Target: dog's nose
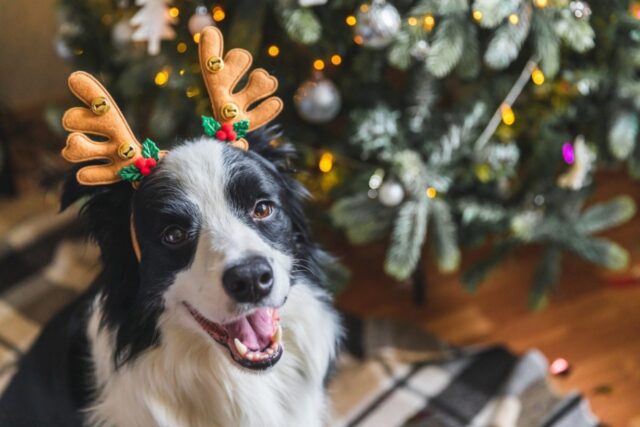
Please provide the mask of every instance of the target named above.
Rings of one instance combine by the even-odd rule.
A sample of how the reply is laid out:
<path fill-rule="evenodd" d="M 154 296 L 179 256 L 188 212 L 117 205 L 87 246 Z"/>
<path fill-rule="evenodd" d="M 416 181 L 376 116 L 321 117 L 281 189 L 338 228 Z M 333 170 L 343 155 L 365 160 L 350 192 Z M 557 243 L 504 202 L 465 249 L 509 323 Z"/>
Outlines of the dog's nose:
<path fill-rule="evenodd" d="M 252 257 L 245 259 L 241 262 L 226 269 L 223 275 L 222 282 L 227 293 L 238 302 L 247 303 L 245 302 L 257 303 L 269 294 L 273 286 L 273 271 L 268 261 L 262 257 Z"/>

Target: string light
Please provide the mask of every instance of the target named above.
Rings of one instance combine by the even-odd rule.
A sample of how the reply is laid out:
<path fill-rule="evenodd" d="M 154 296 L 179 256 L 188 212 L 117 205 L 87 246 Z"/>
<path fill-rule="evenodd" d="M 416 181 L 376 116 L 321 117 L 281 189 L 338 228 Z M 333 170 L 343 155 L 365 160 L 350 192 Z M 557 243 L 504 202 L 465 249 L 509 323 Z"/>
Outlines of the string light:
<path fill-rule="evenodd" d="M 179 42 L 176 47 L 177 52 L 181 53 L 185 53 L 186 52 L 188 47 L 186 43 L 182 42 Z"/>
<path fill-rule="evenodd" d="M 548 4 L 548 0 L 534 0 L 534 5 L 539 8 L 545 8 Z"/>
<path fill-rule="evenodd" d="M 196 44 L 198 44 L 200 42 L 200 38 L 201 36 L 200 32 L 196 32 L 198 33 L 193 34 L 193 39 Z"/>
<path fill-rule="evenodd" d="M 328 152 L 326 152 L 321 155 L 318 165 L 320 171 L 324 173 L 326 173 L 330 172 L 333 168 L 334 161 L 334 157 L 332 153 Z"/>
<path fill-rule="evenodd" d="M 325 68 L 325 64 L 323 60 L 321 59 L 316 59 L 313 63 L 313 68 L 316 70 L 320 71 L 324 69 Z"/>
<path fill-rule="evenodd" d="M 367 13 L 369 9 L 369 5 L 365 3 L 360 6 L 360 11 L 363 13 Z"/>
<path fill-rule="evenodd" d="M 213 16 L 214 21 L 219 22 L 225 19 L 226 15 L 224 11 L 221 6 L 217 6 L 213 8 L 212 18 Z"/>
<path fill-rule="evenodd" d="M 423 29 L 428 32 L 432 31 L 435 25 L 435 18 L 431 15 L 426 15 L 423 20 Z"/>
<path fill-rule="evenodd" d="M 413 17 L 409 17 L 407 20 L 408 24 L 411 26 L 416 26 L 418 22 L 417 18 Z"/>
<path fill-rule="evenodd" d="M 179 75 L 181 76 L 185 75 L 186 71 L 183 67 L 182 69 L 179 70 Z"/>
<path fill-rule="evenodd" d="M 545 81 L 545 77 L 542 71 L 537 67 L 533 70 L 531 77 L 532 80 L 535 85 L 542 85 Z"/>
<path fill-rule="evenodd" d="M 482 18 L 482 12 L 475 10 L 474 12 L 473 10 L 472 16 L 475 21 L 480 21 Z"/>
<path fill-rule="evenodd" d="M 356 16 L 350 15 L 346 17 L 345 21 L 348 26 L 355 26 L 357 22 Z"/>
<path fill-rule="evenodd" d="M 363 40 L 362 36 L 358 35 L 355 35 L 353 41 L 354 39 L 354 43 L 358 45 L 362 45 L 363 44 Z"/>
<path fill-rule="evenodd" d="M 279 47 L 275 45 L 271 45 L 270 47 L 269 45 L 267 52 L 269 56 L 274 57 L 278 56 L 280 52 L 280 51 Z"/>
<path fill-rule="evenodd" d="M 330 60 L 333 65 L 337 66 L 341 64 L 342 63 L 342 59 L 340 55 L 339 54 L 335 54 L 331 56 Z"/>
<path fill-rule="evenodd" d="M 501 114 L 502 120 L 504 124 L 510 126 L 514 124 L 515 122 L 515 115 L 511 107 L 507 104 L 503 104 L 501 107 Z"/>
<path fill-rule="evenodd" d="M 437 190 L 433 187 L 428 187 L 426 191 L 426 194 L 428 198 L 433 199 L 437 196 Z"/>
<path fill-rule="evenodd" d="M 173 18 L 177 18 L 179 16 L 180 12 L 180 10 L 176 7 L 171 7 L 169 10 L 169 16 Z"/>
<path fill-rule="evenodd" d="M 519 19 L 518 15 L 514 14 L 510 14 L 512 15 L 509 15 L 508 19 L 511 25 L 516 25 L 519 23 Z"/>
<path fill-rule="evenodd" d="M 168 83 L 170 74 L 169 74 L 169 69 L 165 68 L 155 74 L 154 82 L 156 85 L 161 87 L 166 85 Z"/>

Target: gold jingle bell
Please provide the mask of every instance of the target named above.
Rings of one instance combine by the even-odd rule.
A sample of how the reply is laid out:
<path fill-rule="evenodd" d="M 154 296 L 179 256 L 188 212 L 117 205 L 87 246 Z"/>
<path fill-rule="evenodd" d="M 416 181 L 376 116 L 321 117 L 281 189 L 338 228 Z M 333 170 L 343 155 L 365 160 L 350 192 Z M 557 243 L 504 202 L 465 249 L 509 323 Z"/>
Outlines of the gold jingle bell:
<path fill-rule="evenodd" d="M 207 59 L 206 66 L 209 71 L 214 73 L 219 71 L 223 69 L 224 67 L 224 62 L 222 58 L 217 56 L 212 56 Z"/>
<path fill-rule="evenodd" d="M 239 110 L 237 105 L 233 103 L 227 103 L 221 107 L 221 115 L 224 120 L 228 120 L 233 119 L 237 117 L 239 113 Z"/>
<path fill-rule="evenodd" d="M 136 155 L 137 151 L 135 145 L 129 142 L 124 142 L 118 146 L 117 152 L 119 157 L 126 160 L 126 159 L 130 159 L 134 157 Z"/>
<path fill-rule="evenodd" d="M 98 115 L 102 115 L 108 112 L 110 108 L 110 106 L 106 98 L 104 97 L 95 97 L 91 102 L 91 109 L 94 114 Z"/>

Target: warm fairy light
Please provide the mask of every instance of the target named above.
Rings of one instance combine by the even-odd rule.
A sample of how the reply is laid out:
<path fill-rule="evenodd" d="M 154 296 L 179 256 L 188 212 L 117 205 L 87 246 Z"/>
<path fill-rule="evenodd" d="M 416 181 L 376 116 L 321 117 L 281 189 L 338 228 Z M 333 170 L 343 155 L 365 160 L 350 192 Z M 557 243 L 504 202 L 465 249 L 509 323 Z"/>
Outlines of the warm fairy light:
<path fill-rule="evenodd" d="M 201 35 L 200 32 L 198 32 L 194 34 L 193 37 L 194 42 L 197 44 L 199 43 Z"/>
<path fill-rule="evenodd" d="M 169 13 L 170 17 L 175 18 L 179 16 L 180 12 L 180 10 L 176 7 L 172 7 L 169 9 Z"/>
<path fill-rule="evenodd" d="M 182 42 L 179 42 L 176 47 L 177 52 L 182 53 L 186 52 L 188 47 L 186 43 Z"/>
<path fill-rule="evenodd" d="M 360 6 L 360 11 L 363 13 L 367 13 L 369 9 L 369 5 L 365 3 Z"/>
<path fill-rule="evenodd" d="M 437 195 L 437 191 L 435 188 L 431 187 L 429 187 L 428 189 L 427 187 L 426 193 L 427 197 L 431 199 L 435 198 Z"/>
<path fill-rule="evenodd" d="M 539 8 L 545 8 L 548 4 L 548 0 L 534 0 L 534 5 Z"/>
<path fill-rule="evenodd" d="M 345 21 L 348 26 L 355 26 L 357 22 L 357 20 L 355 16 L 351 15 L 346 17 Z"/>
<path fill-rule="evenodd" d="M 214 20 L 214 21 L 219 22 L 225 19 L 226 15 L 224 11 L 220 6 L 217 6 L 213 8 L 212 16 Z"/>
<path fill-rule="evenodd" d="M 339 54 L 335 54 L 331 56 L 330 60 L 333 65 L 340 65 L 342 62 L 342 58 Z"/>
<path fill-rule="evenodd" d="M 162 70 L 156 73 L 154 80 L 154 83 L 158 86 L 165 86 L 167 83 L 169 79 L 169 70 L 165 68 L 165 69 Z"/>
<path fill-rule="evenodd" d="M 514 124 L 515 120 L 515 115 L 511 107 L 507 104 L 503 104 L 501 107 L 501 114 L 502 120 L 504 124 L 510 126 Z"/>
<path fill-rule="evenodd" d="M 474 12 L 473 10 L 472 16 L 474 20 L 479 21 L 482 19 L 482 12 L 475 10 Z"/>
<path fill-rule="evenodd" d="M 428 32 L 432 31 L 435 25 L 435 18 L 431 15 L 427 15 L 424 17 L 423 24 L 423 29 Z"/>
<path fill-rule="evenodd" d="M 407 20 L 408 24 L 411 26 L 416 26 L 418 22 L 417 18 L 413 17 L 409 17 Z"/>
<path fill-rule="evenodd" d="M 185 75 L 186 71 L 183 67 L 182 69 L 179 70 L 179 75 L 181 76 Z"/>
<path fill-rule="evenodd" d="M 332 153 L 328 152 L 326 152 L 321 155 L 318 165 L 318 166 L 321 172 L 326 173 L 330 172 L 333 168 L 334 161 L 334 157 Z"/>
<path fill-rule="evenodd" d="M 316 59 L 313 63 L 313 68 L 316 70 L 320 71 L 324 69 L 325 67 L 325 62 L 321 59 Z"/>
<path fill-rule="evenodd" d="M 533 82 L 537 85 L 541 85 L 545 82 L 545 77 L 542 71 L 537 67 L 533 70 L 531 77 Z"/>
<path fill-rule="evenodd" d="M 510 14 L 512 15 L 509 15 L 508 19 L 511 25 L 516 25 L 519 23 L 519 19 L 518 15 L 514 14 Z"/>
<path fill-rule="evenodd" d="M 193 85 L 193 86 L 188 86 L 185 92 L 187 97 L 190 98 L 192 98 L 197 96 L 200 94 L 200 90 L 198 86 Z"/>
<path fill-rule="evenodd" d="M 361 45 L 363 44 L 363 40 L 362 36 L 358 35 L 355 35 L 353 39 L 355 44 Z"/>
<path fill-rule="evenodd" d="M 274 57 L 278 56 L 280 52 L 280 51 L 279 47 L 275 45 L 272 45 L 268 47 L 267 52 L 269 56 Z"/>

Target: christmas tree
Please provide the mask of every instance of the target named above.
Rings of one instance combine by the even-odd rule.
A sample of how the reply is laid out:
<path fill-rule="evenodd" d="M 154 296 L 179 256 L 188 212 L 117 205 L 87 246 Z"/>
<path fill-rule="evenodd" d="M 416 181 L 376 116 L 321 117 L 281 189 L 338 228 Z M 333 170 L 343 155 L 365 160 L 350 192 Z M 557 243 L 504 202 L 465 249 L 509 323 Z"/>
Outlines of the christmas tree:
<path fill-rule="evenodd" d="M 601 167 L 624 169 L 633 177 L 640 176 L 640 147 L 637 143 L 640 88 L 636 76 L 640 68 L 640 3 L 615 0 L 590 4 L 584 1 L 552 0 L 374 0 L 370 2 L 343 0 L 204 1 L 166 0 L 61 0 L 58 51 L 81 69 L 96 73 L 110 88 L 138 133 L 168 146 L 181 137 L 201 136 L 200 115 L 211 115 L 197 64 L 198 33 L 207 25 L 219 25 L 231 46 L 251 50 L 258 64 L 280 78 L 279 94 L 288 106 L 281 118 L 285 136 L 299 147 L 308 167 L 302 178 L 327 207 L 334 225 L 343 230 L 353 243 L 362 244 L 388 237 L 390 243 L 384 269 L 398 280 L 408 279 L 425 253 L 444 271 L 458 270 L 462 247 L 490 241 L 492 248 L 486 257 L 463 274 L 465 284 L 471 291 L 516 247 L 533 244 L 545 246 L 531 289 L 531 306 L 542 307 L 558 275 L 565 250 L 610 269 L 624 269 L 629 254 L 619 244 L 593 235 L 628 220 L 636 212 L 632 199 L 623 195 L 597 205 L 587 204 L 594 187 L 594 173 Z"/>

